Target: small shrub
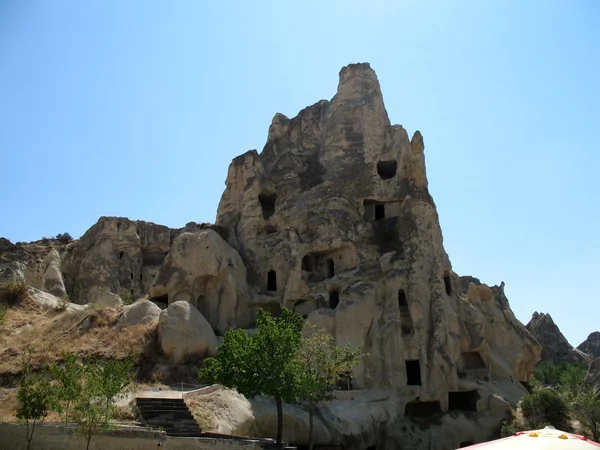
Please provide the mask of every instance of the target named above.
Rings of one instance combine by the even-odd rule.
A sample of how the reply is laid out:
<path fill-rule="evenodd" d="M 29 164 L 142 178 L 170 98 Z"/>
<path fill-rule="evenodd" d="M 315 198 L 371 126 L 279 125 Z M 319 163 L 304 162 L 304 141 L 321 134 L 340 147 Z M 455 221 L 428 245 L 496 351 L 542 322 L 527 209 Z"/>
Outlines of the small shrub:
<path fill-rule="evenodd" d="M 43 245 L 49 244 L 50 239 L 46 237 L 42 237 L 41 242 L 41 244 L 45 244 Z"/>
<path fill-rule="evenodd" d="M 125 305 L 129 305 L 133 303 L 133 296 L 131 292 L 129 290 L 125 289 L 121 289 L 118 295 L 122 298 L 121 299 Z"/>
<path fill-rule="evenodd" d="M 526 396 L 521 401 L 521 407 L 525 425 L 530 429 L 538 429 L 543 428 L 549 424 L 560 430 L 569 431 L 570 427 L 569 420 L 569 408 L 565 401 L 555 390 L 548 388 L 541 388 Z"/>
<path fill-rule="evenodd" d="M 4 326 L 5 322 L 6 324 L 7 313 L 7 309 L 5 306 L 1 305 L 0 306 L 0 327 Z"/>
<path fill-rule="evenodd" d="M 67 244 L 73 241 L 73 237 L 67 232 L 63 233 L 60 233 L 56 235 L 55 239 L 59 241 L 59 242 L 63 244 Z"/>
<path fill-rule="evenodd" d="M 528 428 L 524 424 L 515 417 L 514 417 L 509 421 L 503 421 L 501 429 L 501 438 L 513 436 L 517 432 L 526 430 Z"/>
<path fill-rule="evenodd" d="M 27 287 L 25 283 L 20 282 L 10 281 L 11 282 L 0 283 L 0 303 L 3 303 L 4 305 L 13 306 L 18 304 L 26 298 L 27 294 Z"/>
<path fill-rule="evenodd" d="M 59 302 L 55 308 L 55 311 L 60 312 L 62 312 L 66 310 L 70 301 L 68 295 L 63 295 L 59 300 Z"/>
<path fill-rule="evenodd" d="M 19 241 L 14 244 L 17 246 L 22 246 L 26 245 L 26 242 L 22 241 Z"/>

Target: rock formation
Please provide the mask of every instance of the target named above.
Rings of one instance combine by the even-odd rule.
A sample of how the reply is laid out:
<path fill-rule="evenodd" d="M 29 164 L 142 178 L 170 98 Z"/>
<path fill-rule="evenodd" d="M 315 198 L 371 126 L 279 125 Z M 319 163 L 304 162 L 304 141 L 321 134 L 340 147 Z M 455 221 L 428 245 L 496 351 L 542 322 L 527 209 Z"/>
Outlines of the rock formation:
<path fill-rule="evenodd" d="M 600 358 L 600 332 L 597 331 L 589 334 L 588 338 L 577 347 L 577 350 L 587 354 L 592 358 Z"/>
<path fill-rule="evenodd" d="M 590 385 L 594 390 L 596 396 L 600 397 L 600 358 L 595 358 L 590 365 L 586 377 L 586 383 Z"/>
<path fill-rule="evenodd" d="M 535 337 L 542 347 L 542 360 L 555 363 L 566 362 L 576 364 L 588 364 L 590 360 L 589 356 L 579 350 L 572 347 L 554 322 L 550 314 L 534 312 L 530 321 L 526 326 L 527 330 Z"/>
<path fill-rule="evenodd" d="M 353 64 L 341 69 L 337 92 L 331 101 L 323 100 L 304 109 L 293 119 L 277 113 L 269 128 L 267 143 L 260 154 L 255 149 L 235 158 L 230 165 L 215 225 L 189 224 L 182 230 L 121 218 L 102 217 L 82 238 L 62 250 L 60 269 L 66 291 L 75 303 L 94 303 L 108 294 L 128 289 L 136 299 L 148 293 L 151 301 L 162 308 L 158 326 L 162 350 L 178 362 L 189 355 L 212 354 L 218 341 L 215 336 L 235 327 L 253 328 L 257 311 L 262 308 L 276 315 L 285 307 L 296 310 L 311 322 L 330 331 L 338 345 L 361 345 L 368 354 L 354 372 L 353 382 L 336 393 L 336 400 L 319 408 L 319 443 L 359 450 L 373 446 L 389 448 L 455 448 L 466 442 L 480 442 L 494 435 L 511 408 L 526 392 L 521 383 L 528 383 L 542 351 L 538 343 L 514 315 L 504 294 L 504 285 L 489 287 L 473 277 L 460 277 L 454 273 L 444 246 L 436 208 L 427 186 L 423 138 L 417 130 L 411 138 L 402 126 L 389 123 L 376 73 L 366 64 Z M 299 406 L 285 405 L 286 423 L 295 423 L 290 438 L 294 444 L 306 444 L 306 412 Z M 37 287 L 60 291 L 51 256 L 47 268 L 39 262 Z M 156 315 L 146 307 L 127 307 L 120 326 Z M 9 262 L 35 268 L 21 257 L 13 257 Z M 263 428 L 275 422 L 260 415 Z"/>

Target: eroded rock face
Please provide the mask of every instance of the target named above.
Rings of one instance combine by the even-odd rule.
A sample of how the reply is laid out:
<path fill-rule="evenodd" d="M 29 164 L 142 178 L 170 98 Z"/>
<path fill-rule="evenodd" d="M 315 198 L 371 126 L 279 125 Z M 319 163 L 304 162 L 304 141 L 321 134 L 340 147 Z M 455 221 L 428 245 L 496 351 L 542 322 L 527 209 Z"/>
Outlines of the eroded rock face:
<path fill-rule="evenodd" d="M 155 299 L 167 300 L 169 304 L 183 300 L 193 304 L 208 321 L 214 329 L 222 333 L 233 327 L 246 327 L 250 324 L 251 318 L 247 309 L 251 301 L 251 296 L 246 283 L 246 268 L 238 252 L 231 248 L 212 227 L 196 230 L 183 232 L 176 238 L 170 251 L 158 274 L 156 282 L 150 291 L 150 296 Z"/>
<path fill-rule="evenodd" d="M 161 310 L 155 303 L 147 300 L 139 300 L 134 303 L 124 308 L 124 312 L 117 323 L 117 327 L 119 328 L 137 325 L 154 323 L 158 323 Z"/>
<path fill-rule="evenodd" d="M 585 382 L 590 385 L 594 390 L 596 396 L 600 397 L 600 358 L 596 358 L 589 366 Z"/>
<path fill-rule="evenodd" d="M 543 360 L 555 363 L 566 362 L 576 364 L 588 364 L 590 360 L 589 356 L 579 350 L 572 347 L 554 322 L 550 314 L 534 312 L 531 319 L 526 327 L 529 331 L 537 340 L 543 348 L 542 355 Z"/>
<path fill-rule="evenodd" d="M 167 227 L 143 221 L 132 221 L 125 218 L 103 217 L 77 241 L 72 246 L 63 259 L 63 270 L 72 302 L 81 304 L 93 303 L 106 292 L 118 293 L 124 289 L 130 291 L 135 299 L 146 294 L 153 283 L 156 275 L 170 248 L 172 240 L 178 232 Z"/>
<path fill-rule="evenodd" d="M 337 93 L 331 101 L 322 101 L 307 108 L 291 119 L 279 114 L 274 117 L 263 152 L 250 151 L 234 159 L 229 168 L 226 187 L 219 206 L 216 225 L 228 231 L 226 241 L 238 251 L 248 270 L 247 277 L 253 299 L 249 306 L 254 313 L 261 306 L 276 314 L 282 306 L 293 309 L 333 334 L 338 345 L 362 345 L 368 355 L 354 371 L 353 389 L 385 391 L 385 413 L 365 405 L 361 410 L 362 429 L 349 423 L 357 417 L 342 417 L 335 411 L 329 418 L 332 423 L 348 423 L 347 435 L 358 442 L 356 449 L 380 444 L 381 433 L 398 434 L 407 416 L 418 414 L 433 415 L 456 407 L 449 394 L 464 392 L 464 381 L 495 380 L 498 392 L 517 401 L 525 392 L 519 381 L 528 383 L 541 351 L 537 342 L 511 312 L 502 286 L 489 288 L 474 278 L 468 280 L 465 294 L 445 252 L 436 209 L 427 187 L 422 136 L 416 131 L 411 139 L 405 129 L 389 122 L 376 76 L 367 63 L 343 67 Z M 332 432 L 332 443 L 341 443 L 342 436 Z"/>
<path fill-rule="evenodd" d="M 216 337 L 209 323 L 196 308 L 186 301 L 182 300 L 173 303 L 166 309 L 162 311 L 159 317 L 158 329 L 159 339 L 162 350 L 165 355 L 172 358 L 174 363 L 178 363 L 188 356 L 201 358 L 205 356 L 214 356 L 217 345 Z"/>
<path fill-rule="evenodd" d="M 587 354 L 592 358 L 600 358 L 600 332 L 597 331 L 590 334 L 586 340 L 577 347 L 577 350 Z"/>

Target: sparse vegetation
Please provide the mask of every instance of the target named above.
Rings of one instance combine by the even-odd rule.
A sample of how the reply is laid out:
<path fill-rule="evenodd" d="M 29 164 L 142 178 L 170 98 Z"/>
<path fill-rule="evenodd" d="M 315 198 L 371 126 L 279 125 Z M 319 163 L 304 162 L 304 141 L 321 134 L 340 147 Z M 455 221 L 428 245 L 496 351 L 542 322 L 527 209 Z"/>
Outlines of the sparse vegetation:
<path fill-rule="evenodd" d="M 8 282 L 0 283 L 0 304 L 10 307 L 18 304 L 22 302 L 27 296 L 27 287 L 25 283 L 13 281 Z"/>
<path fill-rule="evenodd" d="M 132 294 L 129 290 L 125 289 L 121 289 L 119 292 L 120 297 L 123 302 L 123 304 L 128 305 L 132 304 L 134 300 Z"/>
<path fill-rule="evenodd" d="M 55 239 L 59 241 L 59 242 L 63 244 L 67 244 L 73 241 L 73 237 L 67 232 L 63 233 L 60 233 L 56 235 Z"/>
<path fill-rule="evenodd" d="M 2 327 L 5 325 L 7 317 L 8 310 L 7 307 L 1 304 L 0 305 L 0 327 Z"/>

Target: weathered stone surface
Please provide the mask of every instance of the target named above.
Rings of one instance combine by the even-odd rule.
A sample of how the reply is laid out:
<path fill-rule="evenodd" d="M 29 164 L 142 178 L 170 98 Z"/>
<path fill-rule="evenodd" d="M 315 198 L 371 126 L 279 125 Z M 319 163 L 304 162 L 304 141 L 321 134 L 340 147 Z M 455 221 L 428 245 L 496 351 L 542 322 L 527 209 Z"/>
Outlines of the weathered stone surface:
<path fill-rule="evenodd" d="M 94 301 L 91 305 L 94 309 L 99 310 L 106 308 L 119 308 L 123 306 L 122 299 L 117 295 L 112 293 L 106 292 Z"/>
<path fill-rule="evenodd" d="M 600 358 L 596 358 L 596 359 L 592 361 L 588 369 L 586 379 L 586 383 L 590 385 L 594 390 L 595 394 L 600 398 Z"/>
<path fill-rule="evenodd" d="M 588 338 L 577 347 L 577 350 L 587 354 L 592 358 L 600 358 L 600 332 L 597 331 L 589 334 Z"/>
<path fill-rule="evenodd" d="M 529 331 L 537 340 L 543 348 L 542 355 L 543 360 L 555 363 L 565 362 L 577 364 L 588 364 L 590 360 L 589 356 L 579 350 L 572 347 L 554 322 L 550 314 L 539 313 L 535 311 L 526 327 Z"/>
<path fill-rule="evenodd" d="M 143 324 L 158 323 L 161 310 L 157 305 L 150 301 L 146 300 L 139 300 L 134 303 L 124 308 L 124 312 L 117 323 L 117 328 Z"/>
<path fill-rule="evenodd" d="M 15 261 L 16 262 L 4 263 L 0 263 L 0 282 L 4 282 L 25 283 L 25 277 L 26 265 L 21 262 Z"/>
<path fill-rule="evenodd" d="M 208 321 L 214 329 L 222 333 L 235 326 L 247 326 L 251 323 L 248 308 L 251 298 L 246 281 L 246 269 L 240 255 L 226 243 L 216 231 L 208 228 L 191 231 L 185 231 L 174 240 L 172 248 L 160 270 L 155 283 L 150 290 L 150 296 L 155 299 L 168 298 L 169 303 L 185 300 L 193 304 Z"/>
<path fill-rule="evenodd" d="M 188 302 L 181 300 L 173 303 L 160 313 L 158 327 L 159 338 L 162 350 L 165 355 L 171 357 L 175 363 L 179 363 L 185 358 L 189 356 L 201 357 L 214 355 L 217 345 L 216 337 L 209 323 L 195 307 Z"/>
<path fill-rule="evenodd" d="M 28 287 L 28 292 L 29 298 L 34 301 L 38 305 L 47 308 L 58 310 L 75 311 L 80 311 L 85 309 L 87 307 L 84 305 L 80 305 L 69 302 L 55 296 L 47 292 L 42 291 L 32 287 Z"/>
<path fill-rule="evenodd" d="M 52 248 L 48 253 L 44 259 L 44 265 L 46 268 L 44 274 L 44 290 L 58 297 L 64 297 L 67 295 L 63 280 L 61 269 L 61 259 L 57 249 Z"/>
<path fill-rule="evenodd" d="M 158 270 L 169 250 L 173 238 L 178 232 L 167 227 L 143 221 L 132 221 L 125 218 L 103 217 L 69 248 L 63 259 L 63 271 L 71 300 L 77 303 L 93 303 L 106 292 L 119 293 L 123 288 L 130 291 L 135 299 L 144 295 L 152 284 Z"/>

